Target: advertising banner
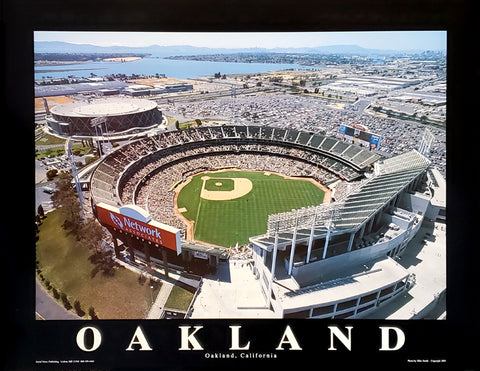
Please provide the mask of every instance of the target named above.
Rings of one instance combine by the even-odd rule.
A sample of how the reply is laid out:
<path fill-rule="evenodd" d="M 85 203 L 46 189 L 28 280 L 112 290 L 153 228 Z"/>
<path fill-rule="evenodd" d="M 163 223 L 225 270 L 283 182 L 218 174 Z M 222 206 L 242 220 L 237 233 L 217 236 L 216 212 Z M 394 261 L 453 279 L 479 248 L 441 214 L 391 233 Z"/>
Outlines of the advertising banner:
<path fill-rule="evenodd" d="M 175 251 L 179 254 L 181 253 L 180 230 L 162 223 L 157 222 L 153 220 L 147 223 L 123 214 L 121 214 L 119 209 L 113 206 L 102 203 L 96 204 L 98 221 L 103 225 L 112 227 L 139 237 L 146 240 Z"/>
<path fill-rule="evenodd" d="M 374 149 L 378 148 L 381 140 L 381 137 L 377 135 L 372 134 L 370 140 L 370 146 L 373 150 Z"/>

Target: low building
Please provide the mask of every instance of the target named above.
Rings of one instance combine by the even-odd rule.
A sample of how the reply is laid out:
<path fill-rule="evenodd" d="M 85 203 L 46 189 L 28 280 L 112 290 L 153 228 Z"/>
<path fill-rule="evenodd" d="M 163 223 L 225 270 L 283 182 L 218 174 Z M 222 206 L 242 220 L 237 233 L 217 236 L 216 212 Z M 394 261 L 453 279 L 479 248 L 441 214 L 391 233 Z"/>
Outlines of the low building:
<path fill-rule="evenodd" d="M 166 93 L 170 93 L 188 91 L 193 90 L 193 84 L 183 83 L 177 83 L 175 84 L 169 84 L 163 85 L 159 84 L 155 85 L 155 88 L 158 89 L 159 93 L 161 94 Z"/>
<path fill-rule="evenodd" d="M 97 91 L 100 96 L 105 96 L 118 95 L 120 93 L 119 89 L 101 89 Z"/>
<path fill-rule="evenodd" d="M 150 95 L 153 89 L 151 86 L 145 85 L 138 85 L 134 84 L 136 85 L 131 85 L 125 88 L 123 91 L 124 94 L 132 96 L 141 96 Z"/>

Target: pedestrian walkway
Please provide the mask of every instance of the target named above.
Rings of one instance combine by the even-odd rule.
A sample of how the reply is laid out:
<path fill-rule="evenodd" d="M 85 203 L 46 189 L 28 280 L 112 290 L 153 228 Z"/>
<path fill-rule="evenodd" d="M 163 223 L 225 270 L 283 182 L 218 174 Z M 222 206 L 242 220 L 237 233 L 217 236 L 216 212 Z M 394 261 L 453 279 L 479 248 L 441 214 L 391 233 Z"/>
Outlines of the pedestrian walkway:
<path fill-rule="evenodd" d="M 411 273 L 414 273 L 416 277 L 416 283 L 410 290 L 402 294 L 394 300 L 382 306 L 376 311 L 365 318 L 374 319 L 416 319 L 423 318 L 432 310 L 444 312 L 445 308 L 441 308 L 444 303 L 444 293 L 446 289 L 446 226 L 442 223 L 435 223 L 425 222 L 420 229 L 415 237 L 410 242 L 407 249 L 398 261 L 403 266 Z"/>
<path fill-rule="evenodd" d="M 170 283 L 163 281 L 162 285 L 152 306 L 146 318 L 149 319 L 160 319 L 162 314 L 165 303 L 167 300 L 173 287 L 174 286 Z"/>
<path fill-rule="evenodd" d="M 152 268 L 148 270 L 146 268 L 146 263 L 141 259 L 139 254 L 134 263 L 130 262 L 128 263 L 115 257 L 113 258 L 117 263 L 130 270 L 140 275 L 141 274 L 161 282 L 161 287 L 149 312 L 146 317 L 148 319 L 160 319 L 163 313 L 164 307 L 172 289 L 176 285 L 187 285 L 194 288 L 198 288 L 201 282 L 200 280 L 196 280 L 194 276 L 186 277 L 182 276 L 179 272 L 172 269 L 169 270 L 168 277 L 165 275 L 164 268 L 155 263 L 152 263 Z"/>
<path fill-rule="evenodd" d="M 273 318 L 278 317 L 275 313 L 268 308 L 261 290 L 260 284 L 255 278 L 247 261 L 231 259 L 228 262 L 220 264 L 217 269 L 217 273 L 213 276 L 208 276 L 204 277 L 201 290 L 195 301 L 193 311 L 191 318 Z"/>

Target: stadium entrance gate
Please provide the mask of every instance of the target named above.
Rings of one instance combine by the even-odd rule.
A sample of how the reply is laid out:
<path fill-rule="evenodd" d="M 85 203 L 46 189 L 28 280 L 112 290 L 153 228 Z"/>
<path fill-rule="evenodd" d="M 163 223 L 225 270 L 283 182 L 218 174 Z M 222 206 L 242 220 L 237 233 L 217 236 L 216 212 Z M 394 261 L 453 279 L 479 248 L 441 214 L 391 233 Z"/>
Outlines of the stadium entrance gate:
<path fill-rule="evenodd" d="M 124 205 L 120 208 L 102 202 L 92 206 L 98 220 L 112 235 L 116 258 L 123 259 L 122 251 L 126 246 L 129 256 L 125 260 L 130 260 L 132 264 L 139 264 L 135 259 L 135 254 L 142 258 L 148 269 L 152 269 L 152 264 L 162 264 L 166 277 L 168 277 L 169 263 L 177 270 L 184 270 L 184 266 L 191 273 L 205 273 L 215 271 L 220 256 L 224 251 L 218 248 L 181 240 L 181 230 L 154 220 L 147 211 L 136 205 Z M 123 244 L 119 245 L 118 240 Z"/>
<path fill-rule="evenodd" d="M 135 263 L 136 258 L 141 258 L 146 264 L 148 269 L 151 269 L 153 264 L 157 261 L 161 261 L 167 278 L 169 269 L 182 270 L 202 276 L 208 273 L 215 273 L 220 260 L 223 258 L 224 250 L 200 244 L 194 244 L 182 241 L 182 253 L 178 256 L 172 251 L 166 248 L 149 242 L 130 234 L 119 231 L 106 225 L 107 230 L 111 233 L 114 247 L 115 255 L 118 259 L 125 260 L 122 251 L 128 251 L 128 261 Z"/>

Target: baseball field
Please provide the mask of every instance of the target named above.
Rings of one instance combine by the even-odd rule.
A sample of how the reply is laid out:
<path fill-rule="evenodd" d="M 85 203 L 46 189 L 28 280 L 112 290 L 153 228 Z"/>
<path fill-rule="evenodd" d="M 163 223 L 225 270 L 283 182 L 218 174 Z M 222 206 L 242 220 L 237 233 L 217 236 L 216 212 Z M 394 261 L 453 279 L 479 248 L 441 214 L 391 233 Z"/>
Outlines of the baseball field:
<path fill-rule="evenodd" d="M 178 214 L 191 224 L 190 232 L 195 240 L 225 247 L 246 244 L 249 237 L 266 233 L 268 214 L 288 211 L 306 206 L 317 205 L 323 202 L 326 189 L 314 181 L 304 178 L 288 178 L 272 173 L 264 172 L 227 170 L 229 171 L 205 172 L 189 178 L 177 192 L 175 205 Z"/>

